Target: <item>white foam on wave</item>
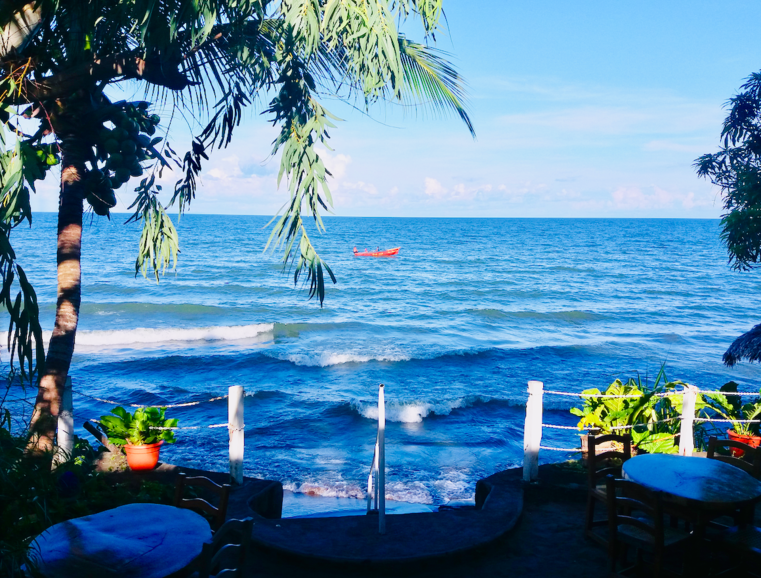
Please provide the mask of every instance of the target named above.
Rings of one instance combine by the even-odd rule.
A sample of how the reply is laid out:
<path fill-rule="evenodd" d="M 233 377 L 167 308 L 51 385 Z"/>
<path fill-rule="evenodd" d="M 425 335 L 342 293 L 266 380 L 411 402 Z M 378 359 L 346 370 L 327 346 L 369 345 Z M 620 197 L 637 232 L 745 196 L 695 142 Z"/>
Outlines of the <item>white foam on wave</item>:
<path fill-rule="evenodd" d="M 315 483 L 303 482 L 305 483 L 288 482 L 283 484 L 283 489 L 296 493 L 313 496 L 343 498 L 350 498 L 362 500 L 366 499 L 366 488 L 354 483 L 338 482 Z M 423 482 L 391 482 L 386 484 L 386 499 L 402 502 L 425 504 L 433 504 L 433 498 Z"/>
<path fill-rule="evenodd" d="M 387 401 L 385 408 L 387 421 L 410 423 L 419 423 L 430 414 L 441 415 L 448 415 L 455 409 L 471 406 L 488 400 L 480 396 L 466 396 L 466 397 L 436 402 L 414 401 L 407 402 Z M 369 402 L 353 401 L 351 405 L 361 416 L 374 420 L 378 420 L 378 408 L 376 402 Z"/>
<path fill-rule="evenodd" d="M 164 328 L 160 329 L 146 328 L 139 328 L 127 330 L 104 330 L 78 331 L 76 339 L 77 345 L 104 347 L 125 345 L 146 344 L 154 344 L 170 342 L 217 341 L 228 341 L 252 338 L 263 333 L 270 332 L 275 328 L 273 323 L 232 326 L 215 326 L 192 328 Z M 49 341 L 50 333 L 46 331 L 43 337 L 45 342 Z"/>
<path fill-rule="evenodd" d="M 376 354 L 342 353 L 325 351 L 323 352 L 291 354 L 279 357 L 281 359 L 286 360 L 300 366 L 325 367 L 349 363 L 366 363 L 372 361 L 384 361 L 391 362 L 406 361 L 410 359 L 408 355 L 398 352 L 380 353 Z"/>

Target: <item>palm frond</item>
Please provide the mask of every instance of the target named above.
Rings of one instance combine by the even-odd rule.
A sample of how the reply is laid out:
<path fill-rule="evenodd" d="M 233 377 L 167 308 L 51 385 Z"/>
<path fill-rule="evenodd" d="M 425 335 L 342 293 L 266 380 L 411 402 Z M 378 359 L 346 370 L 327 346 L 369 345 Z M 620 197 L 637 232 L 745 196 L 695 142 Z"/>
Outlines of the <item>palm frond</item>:
<path fill-rule="evenodd" d="M 443 51 L 410 41 L 401 35 L 399 41 L 401 58 L 404 74 L 404 86 L 402 92 L 402 98 L 406 103 L 430 108 L 435 113 L 453 112 L 464 122 L 472 136 L 476 136 L 472 122 L 466 110 L 467 100 L 465 82 L 446 58 Z"/>

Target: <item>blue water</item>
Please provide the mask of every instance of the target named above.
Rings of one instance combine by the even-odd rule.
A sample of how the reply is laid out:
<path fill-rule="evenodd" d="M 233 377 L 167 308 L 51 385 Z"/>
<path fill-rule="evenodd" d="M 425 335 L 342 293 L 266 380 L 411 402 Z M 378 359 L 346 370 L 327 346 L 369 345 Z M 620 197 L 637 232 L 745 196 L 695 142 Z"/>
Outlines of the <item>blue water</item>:
<path fill-rule="evenodd" d="M 83 304 L 72 373 L 75 390 L 125 403 L 162 404 L 205 399 L 226 393 L 228 385 L 245 386 L 245 474 L 282 480 L 291 491 L 338 497 L 362 497 L 375 441 L 377 385 L 384 382 L 388 401 L 388 496 L 393 499 L 432 504 L 472 498 L 476 479 L 521 462 L 526 381 L 539 378 L 548 389 L 578 391 L 637 373 L 653 376 L 665 360 L 669 377 L 713 389 L 731 378 L 757 389 L 761 375 L 760 367 L 743 364 L 731 370 L 721 365 L 721 355 L 734 338 L 761 320 L 756 303 L 761 289 L 759 274 L 729 271 L 716 220 L 572 220 L 328 218 L 328 235 L 312 237 L 338 277 L 322 309 L 281 274 L 277 255 L 263 254 L 267 217 L 187 215 L 179 225 L 182 252 L 176 273 L 168 274 L 159 284 L 133 275 L 138 228 L 122 225 L 122 218 L 88 220 L 83 241 Z M 39 292 L 45 329 L 52 328 L 55 298 L 55 216 L 37 214 L 34 227 L 13 233 L 19 258 Z M 227 467 L 227 433 L 223 428 L 180 432 L 177 443 L 162 450 L 165 461 L 221 470 Z M 225 400 L 171 411 L 186 426 L 227 422 Z M 567 410 L 573 399 L 546 397 L 545 422 L 574 424 Z M 74 394 L 77 422 L 105 413 L 111 406 Z M 397 258 L 354 258 L 352 248 L 403 247 Z M 574 448 L 579 443 L 567 431 L 544 431 L 546 445 Z M 543 461 L 563 459 L 567 454 L 542 452 Z"/>

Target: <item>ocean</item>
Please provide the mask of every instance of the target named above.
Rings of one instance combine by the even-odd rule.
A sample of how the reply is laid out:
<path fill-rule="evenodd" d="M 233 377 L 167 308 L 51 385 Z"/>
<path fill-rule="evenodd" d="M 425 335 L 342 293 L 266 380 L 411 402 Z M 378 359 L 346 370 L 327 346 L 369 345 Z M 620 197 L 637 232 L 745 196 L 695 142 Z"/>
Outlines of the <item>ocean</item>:
<path fill-rule="evenodd" d="M 638 374 L 651 381 L 664 362 L 668 376 L 709 390 L 733 379 L 749 389 L 760 387 L 761 368 L 746 363 L 728 370 L 720 358 L 733 339 L 760 321 L 757 304 L 761 283 L 758 273 L 731 272 L 715 220 L 327 218 L 327 234 L 310 236 L 338 277 L 322 308 L 283 272 L 278 254 L 264 253 L 269 217 L 188 214 L 180 221 L 181 255 L 176 272 L 168 273 L 159 283 L 133 274 L 139 228 L 123 224 L 126 215 L 114 215 L 111 221 L 87 215 L 83 244 L 83 303 L 71 375 L 78 433 L 87 436 L 80 425 L 113 407 L 80 394 L 126 403 L 161 405 L 214 398 L 233 385 L 245 386 L 245 475 L 279 480 L 294 494 L 363 499 L 375 440 L 378 384 L 385 383 L 387 403 L 387 495 L 390 500 L 432 505 L 472 499 L 477 479 L 521 463 L 526 381 L 541 380 L 547 389 L 576 392 Z M 33 228 L 20 227 L 11 237 L 21 263 L 38 292 L 45 330 L 52 329 L 55 301 L 55 214 L 36 214 Z M 226 471 L 228 439 L 224 427 L 179 431 L 177 444 L 162 448 L 162 461 L 202 468 Z M 228 421 L 225 399 L 167 411 L 184 426 L 204 426 Z M 575 399 L 545 396 L 545 422 L 574 425 L 577 419 L 567 413 Z M 545 430 L 544 445 L 573 448 L 579 445 L 573 431 Z M 352 248 L 402 247 L 397 258 L 353 257 Z M 309 510 L 302 499 L 288 501 L 287 515 L 303 514 Z M 568 459 L 570 453 L 542 451 L 542 462 Z"/>

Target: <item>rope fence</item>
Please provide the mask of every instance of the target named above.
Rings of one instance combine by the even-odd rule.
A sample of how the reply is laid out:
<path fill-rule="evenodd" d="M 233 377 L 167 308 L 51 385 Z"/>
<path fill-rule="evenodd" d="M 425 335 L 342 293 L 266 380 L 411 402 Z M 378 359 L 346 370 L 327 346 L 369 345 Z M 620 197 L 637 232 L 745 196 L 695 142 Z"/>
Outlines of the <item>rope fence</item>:
<path fill-rule="evenodd" d="M 227 428 L 229 433 L 229 451 L 230 473 L 231 477 L 235 483 L 242 484 L 243 478 L 244 434 L 245 430 L 243 401 L 245 392 L 242 386 L 229 386 L 227 395 L 217 396 L 208 399 L 174 404 L 160 405 L 149 405 L 126 403 L 122 403 L 112 400 L 93 396 L 72 388 L 71 378 L 67 378 L 62 398 L 62 403 L 58 421 L 58 444 L 59 452 L 64 455 L 71 455 L 74 448 L 74 418 L 82 420 L 83 416 L 74 413 L 72 393 L 106 404 L 125 407 L 144 408 L 148 407 L 181 408 L 194 406 L 228 399 L 228 417 L 227 422 L 204 425 L 168 427 L 157 427 L 151 429 L 164 430 L 180 430 L 184 431 Z M 84 418 L 84 423 L 90 422 L 101 424 L 100 420 L 92 418 Z M 91 433 L 96 431 L 91 429 Z"/>
<path fill-rule="evenodd" d="M 148 405 L 127 403 L 123 403 L 93 396 L 84 393 L 78 390 L 73 390 L 73 392 L 84 397 L 108 404 L 113 405 L 140 408 L 153 407 L 174 408 L 189 407 L 212 402 L 228 398 L 228 395 L 214 397 L 210 399 L 176 404 L 171 404 L 167 405 L 163 404 L 156 404 Z"/>
<path fill-rule="evenodd" d="M 571 426 L 543 423 L 542 419 L 544 394 L 581 399 L 589 398 L 604 399 L 623 399 L 642 398 L 645 394 L 626 394 L 618 395 L 568 392 L 553 390 L 544 390 L 544 383 L 537 381 L 529 381 L 524 432 L 524 481 L 535 481 L 538 477 L 538 451 L 543 450 L 573 453 L 583 452 L 585 448 L 572 448 L 541 445 L 543 428 L 565 431 L 588 432 L 599 428 Z M 761 420 L 739 420 L 704 417 L 696 417 L 696 403 L 698 395 L 749 396 L 759 397 L 759 392 L 743 391 L 733 392 L 711 391 L 702 391 L 693 385 L 684 384 L 682 391 L 659 392 L 651 396 L 659 398 L 682 396 L 682 415 L 660 420 L 655 420 L 642 424 L 614 426 L 607 429 L 614 431 L 630 430 L 640 425 L 651 426 L 665 423 L 680 422 L 679 435 L 680 440 L 679 455 L 691 455 L 694 450 L 694 440 L 693 423 L 739 423 L 744 424 L 761 423 Z"/>

